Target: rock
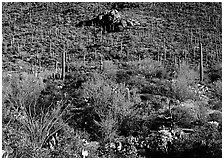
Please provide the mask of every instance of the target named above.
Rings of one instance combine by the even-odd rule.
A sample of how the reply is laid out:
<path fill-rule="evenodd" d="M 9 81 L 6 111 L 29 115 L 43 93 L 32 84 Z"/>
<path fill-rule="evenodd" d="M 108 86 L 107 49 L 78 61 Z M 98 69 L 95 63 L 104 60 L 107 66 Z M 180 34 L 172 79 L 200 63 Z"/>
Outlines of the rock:
<path fill-rule="evenodd" d="M 110 16 L 112 16 L 113 22 L 114 23 L 118 22 L 121 18 L 121 16 L 119 12 L 115 9 L 112 9 L 109 13 Z"/>
<path fill-rule="evenodd" d="M 128 26 L 139 26 L 141 24 L 139 22 L 133 19 L 127 19 L 126 21 Z"/>
<path fill-rule="evenodd" d="M 115 9 L 111 9 L 113 10 L 106 11 L 100 14 L 94 18 L 90 20 L 82 21 L 77 24 L 76 27 L 89 26 L 95 26 L 102 27 L 104 31 L 113 32 L 119 31 L 117 32 L 119 32 L 124 30 L 127 26 L 131 26 L 140 25 L 140 23 L 135 20 L 131 19 L 128 19 L 122 18 L 121 14 Z"/>
<path fill-rule="evenodd" d="M 209 121 L 208 124 L 215 128 L 218 128 L 219 124 L 218 122 L 214 121 Z"/>
<path fill-rule="evenodd" d="M 190 138 L 190 135 L 195 132 L 194 131 L 193 129 L 185 128 L 178 128 L 176 129 L 175 129 L 172 131 L 174 135 L 174 138 L 177 139 L 186 139 Z"/>

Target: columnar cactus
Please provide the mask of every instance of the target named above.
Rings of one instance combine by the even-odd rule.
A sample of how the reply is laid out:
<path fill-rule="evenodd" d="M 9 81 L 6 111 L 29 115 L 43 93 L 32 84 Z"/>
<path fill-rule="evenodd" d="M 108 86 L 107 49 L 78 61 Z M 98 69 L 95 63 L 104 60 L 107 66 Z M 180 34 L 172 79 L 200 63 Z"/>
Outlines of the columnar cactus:
<path fill-rule="evenodd" d="M 58 65 L 57 67 L 58 63 L 56 59 L 55 64 L 55 73 L 59 72 L 58 71 Z"/>
<path fill-rule="evenodd" d="M 66 59 L 65 54 L 65 47 L 64 50 L 62 54 L 62 74 L 61 79 L 64 80 L 65 78 L 65 57 Z"/>
<path fill-rule="evenodd" d="M 164 63 L 166 63 L 166 51 L 165 38 L 164 39 Z"/>
<path fill-rule="evenodd" d="M 200 41 L 200 81 L 203 81 L 204 72 L 203 71 L 203 53 L 202 44 Z"/>
<path fill-rule="evenodd" d="M 103 59 L 103 58 L 101 54 L 99 52 L 100 60 L 100 70 L 103 70 L 103 64 L 104 66 Z"/>
<path fill-rule="evenodd" d="M 129 88 L 125 88 L 126 92 L 126 96 L 127 100 L 130 100 L 130 92 Z"/>

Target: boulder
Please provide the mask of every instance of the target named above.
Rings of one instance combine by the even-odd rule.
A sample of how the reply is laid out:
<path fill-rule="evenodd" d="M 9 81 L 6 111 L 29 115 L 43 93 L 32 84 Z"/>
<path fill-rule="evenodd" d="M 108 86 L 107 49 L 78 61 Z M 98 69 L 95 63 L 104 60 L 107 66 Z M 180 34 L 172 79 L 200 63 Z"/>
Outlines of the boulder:
<path fill-rule="evenodd" d="M 220 124 L 218 122 L 214 121 L 210 121 L 207 123 L 211 126 L 215 128 L 218 128 Z"/>
<path fill-rule="evenodd" d="M 140 25 L 140 23 L 135 20 L 131 19 L 128 19 L 122 18 L 121 14 L 115 9 L 111 9 L 113 10 L 106 11 L 100 14 L 94 18 L 90 20 L 82 21 L 77 24 L 76 27 L 89 26 L 95 26 L 102 27 L 104 31 L 113 32 L 118 32 L 123 31 L 126 27 L 131 26 Z"/>

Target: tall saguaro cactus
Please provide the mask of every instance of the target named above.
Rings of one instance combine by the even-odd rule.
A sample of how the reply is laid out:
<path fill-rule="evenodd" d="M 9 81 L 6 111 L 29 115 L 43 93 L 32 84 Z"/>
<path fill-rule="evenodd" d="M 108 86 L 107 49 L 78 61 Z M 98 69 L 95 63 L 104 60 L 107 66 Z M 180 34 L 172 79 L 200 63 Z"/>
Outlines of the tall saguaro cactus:
<path fill-rule="evenodd" d="M 129 88 L 125 88 L 126 92 L 126 96 L 127 100 L 130 100 L 130 92 Z"/>
<path fill-rule="evenodd" d="M 122 55 L 123 46 L 122 42 L 123 43 L 121 38 L 121 42 L 120 47 L 121 47 L 120 52 Z"/>
<path fill-rule="evenodd" d="M 200 42 L 199 46 L 200 44 L 200 81 L 203 81 L 204 72 L 203 69 L 203 54 L 202 43 Z"/>
<path fill-rule="evenodd" d="M 58 70 L 58 61 L 56 59 L 55 64 L 55 74 L 57 74 Z"/>
<path fill-rule="evenodd" d="M 65 57 L 66 59 L 65 54 L 66 54 L 65 51 L 65 45 L 64 47 L 64 51 L 62 53 L 62 75 L 61 79 L 64 80 L 65 78 Z"/>

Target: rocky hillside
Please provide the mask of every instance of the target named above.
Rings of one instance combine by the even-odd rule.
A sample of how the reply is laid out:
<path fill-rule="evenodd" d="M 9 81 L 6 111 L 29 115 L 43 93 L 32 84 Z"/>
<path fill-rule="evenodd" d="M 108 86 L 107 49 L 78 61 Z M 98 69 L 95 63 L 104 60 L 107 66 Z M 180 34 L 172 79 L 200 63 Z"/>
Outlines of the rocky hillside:
<path fill-rule="evenodd" d="M 104 59 L 108 60 L 115 59 L 122 61 L 134 60 L 145 57 L 151 57 L 156 60 L 164 61 L 167 63 L 176 63 L 175 59 L 185 60 L 192 65 L 197 65 L 199 61 L 199 41 L 201 41 L 203 46 L 204 60 L 204 64 L 208 67 L 221 61 L 221 3 L 139 3 L 135 4 L 105 3 L 3 3 L 3 17 L 2 21 L 3 31 L 3 70 L 18 70 L 17 62 L 20 61 L 29 65 L 39 65 L 42 67 L 52 67 L 56 60 L 61 63 L 61 55 L 64 50 L 68 55 L 69 62 L 82 57 L 85 51 L 88 57 L 96 52 L 102 54 Z M 92 19 L 114 6 L 116 6 L 122 17 L 126 19 L 133 19 L 139 21 L 141 26 L 129 28 L 122 32 L 116 33 L 108 33 L 102 34 L 98 28 L 92 27 L 87 27 L 81 28 L 75 27 L 79 22 Z"/>

